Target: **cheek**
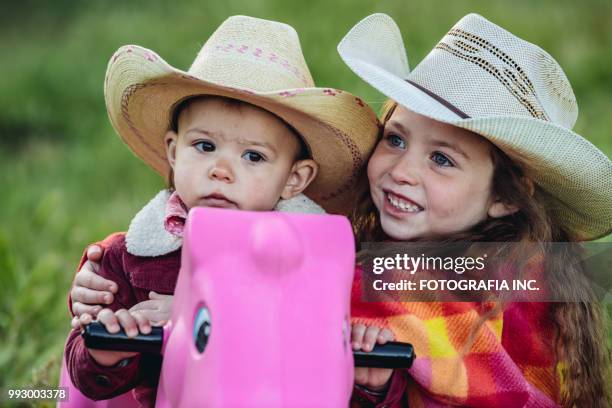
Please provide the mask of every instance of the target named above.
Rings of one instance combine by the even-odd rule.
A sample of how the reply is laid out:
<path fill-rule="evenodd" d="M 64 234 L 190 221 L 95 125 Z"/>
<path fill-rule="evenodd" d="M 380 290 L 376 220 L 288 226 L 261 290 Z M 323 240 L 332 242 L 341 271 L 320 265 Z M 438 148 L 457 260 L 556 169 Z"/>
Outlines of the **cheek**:
<path fill-rule="evenodd" d="M 489 193 L 479 185 L 468 185 L 457 182 L 445 182 L 443 183 L 438 183 L 428 186 L 428 200 L 432 214 L 437 217 L 451 219 L 458 222 L 477 222 L 482 218 L 482 214 L 486 213 L 486 206 Z"/>
<path fill-rule="evenodd" d="M 385 171 L 386 167 L 391 160 L 384 154 L 379 146 L 375 150 L 370 159 L 367 166 L 367 172 L 368 178 L 370 185 L 372 185 L 379 181 Z"/>
<path fill-rule="evenodd" d="M 265 211 L 272 210 L 276 204 L 280 196 L 285 185 L 286 179 L 278 175 L 287 173 L 278 170 L 278 174 L 274 172 L 256 172 L 251 170 L 245 169 L 247 171 L 241 172 L 239 185 L 237 189 L 242 196 L 246 205 L 244 209 L 253 210 L 261 210 Z"/>

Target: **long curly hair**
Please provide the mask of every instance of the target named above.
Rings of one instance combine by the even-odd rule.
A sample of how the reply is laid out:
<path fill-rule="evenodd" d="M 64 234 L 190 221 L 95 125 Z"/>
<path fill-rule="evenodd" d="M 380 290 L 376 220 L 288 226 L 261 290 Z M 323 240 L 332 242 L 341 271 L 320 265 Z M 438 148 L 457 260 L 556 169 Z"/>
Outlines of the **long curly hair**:
<path fill-rule="evenodd" d="M 610 353 L 606 337 L 607 317 L 604 308 L 586 277 L 581 258 L 581 248 L 576 237 L 572 236 L 553 215 L 545 204 L 547 193 L 531 182 L 524 165 L 513 159 L 491 143 L 491 155 L 494 167 L 491 193 L 506 203 L 518 207 L 518 211 L 505 217 L 486 219 L 469 229 L 443 238 L 442 242 L 489 242 L 512 243 L 514 249 L 522 244 L 531 248 L 536 247 L 541 253 L 550 290 L 565 299 L 583 299 L 577 302 L 560 302 L 550 303 L 550 318 L 554 325 L 556 334 L 551 347 L 555 352 L 561 379 L 559 402 L 565 407 L 611 407 L 612 401 L 607 384 L 610 379 Z M 357 242 L 375 242 L 389 239 L 382 229 L 378 212 L 371 199 L 365 168 L 359 188 L 359 198 L 350 217 L 352 222 Z M 393 101 L 386 101 L 381 113 L 381 121 L 384 127 L 398 105 Z M 474 328 L 472 338 L 488 318 L 504 309 L 507 304 L 499 302 L 496 307 L 481 317 L 480 324 Z M 549 242 L 567 242 L 566 249 L 551 256 Z M 371 255 L 361 250 L 358 254 L 358 262 Z"/>

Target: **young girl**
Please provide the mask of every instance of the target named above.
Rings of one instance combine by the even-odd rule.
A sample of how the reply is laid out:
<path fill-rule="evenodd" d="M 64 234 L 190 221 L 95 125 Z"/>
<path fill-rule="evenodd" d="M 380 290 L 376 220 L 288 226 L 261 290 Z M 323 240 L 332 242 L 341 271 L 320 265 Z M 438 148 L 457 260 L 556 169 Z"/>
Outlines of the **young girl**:
<path fill-rule="evenodd" d="M 368 350 L 393 336 L 380 328 L 388 328 L 398 340 L 412 342 L 417 358 L 408 372 L 357 369 L 358 405 L 429 407 L 453 405 L 491 407 L 549 407 L 605 407 L 610 403 L 605 391 L 608 365 L 603 309 L 585 280 L 575 245 L 553 257 L 544 243 L 591 240 L 612 232 L 612 163 L 601 151 L 571 130 L 578 114 L 570 84 L 554 59 L 540 48 L 518 38 L 474 13 L 462 18 L 414 70 L 409 72 L 400 31 L 389 16 L 378 14 L 367 17 L 349 32 L 337 48 L 350 69 L 391 99 L 383 109 L 384 132 L 367 166 L 369 193 L 355 212 L 354 224 L 360 241 L 451 241 L 541 244 L 541 251 L 528 260 L 542 270 L 551 292 L 563 295 L 579 293 L 581 301 L 572 303 L 363 303 L 358 279 L 353 292 L 353 346 Z"/>
<path fill-rule="evenodd" d="M 149 332 L 153 320 L 133 307 L 148 299 L 150 291 L 167 295 L 173 294 L 180 267 L 182 232 L 189 209 L 199 206 L 255 211 L 292 211 L 321 213 L 327 210 L 348 211 L 347 195 L 354 187 L 357 171 L 373 147 L 378 129 L 376 115 L 350 94 L 337 90 L 315 88 L 301 52 L 297 34 L 286 24 L 240 16 L 227 19 L 205 44 L 189 71 L 183 72 L 171 67 L 151 51 L 133 45 L 120 48 L 110 60 L 105 83 L 105 94 L 108 113 L 115 130 L 136 154 L 159 173 L 169 175 L 170 189 L 161 191 L 136 215 L 126 233 L 113 234 L 103 242 L 105 249 L 98 273 L 118 286 L 117 296 L 96 317 L 113 334 L 123 327 L 129 337 Z M 108 399 L 136 387 L 135 396 L 143 406 L 153 405 L 160 365 L 159 357 L 121 352 L 87 349 L 77 327 L 70 335 L 65 348 L 66 365 L 73 383 L 90 399 Z"/>

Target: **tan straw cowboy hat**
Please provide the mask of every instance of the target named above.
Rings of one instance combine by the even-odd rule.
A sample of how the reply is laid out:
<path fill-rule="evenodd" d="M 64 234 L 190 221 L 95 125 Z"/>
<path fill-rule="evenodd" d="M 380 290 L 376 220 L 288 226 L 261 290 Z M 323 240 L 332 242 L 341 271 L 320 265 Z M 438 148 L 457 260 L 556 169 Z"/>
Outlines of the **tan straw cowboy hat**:
<path fill-rule="evenodd" d="M 170 168 L 165 155 L 164 135 L 169 128 L 174 109 L 182 100 L 199 95 L 217 95 L 241 100 L 272 112 L 296 129 L 303 138 L 319 168 L 318 176 L 305 193 L 328 211 L 342 213 L 350 209 L 356 178 L 374 146 L 379 125 L 375 113 L 358 98 L 347 92 L 330 88 L 316 88 L 303 56 L 297 34 L 294 29 L 286 24 L 243 16 L 233 16 L 224 21 L 203 46 L 189 70 L 183 71 L 172 67 L 153 51 L 137 46 L 130 45 L 121 47 L 110 60 L 105 78 L 105 100 L 111 122 L 117 132 L 134 153 L 162 175 L 167 176 Z"/>
<path fill-rule="evenodd" d="M 557 220 L 579 239 L 594 239 L 612 232 L 612 161 L 590 142 L 572 131 L 578 112 L 577 104 L 570 84 L 558 63 L 542 49 L 515 36 L 502 28 L 475 14 L 466 15 L 452 28 L 414 70 L 410 71 L 401 34 L 395 22 L 386 14 L 375 14 L 367 17 L 352 28 L 337 47 L 341 57 L 354 72 L 375 88 L 404 107 L 427 117 L 475 132 L 485 137 L 511 157 L 517 158 L 527 166 L 527 172 L 545 192 L 547 202 Z"/>

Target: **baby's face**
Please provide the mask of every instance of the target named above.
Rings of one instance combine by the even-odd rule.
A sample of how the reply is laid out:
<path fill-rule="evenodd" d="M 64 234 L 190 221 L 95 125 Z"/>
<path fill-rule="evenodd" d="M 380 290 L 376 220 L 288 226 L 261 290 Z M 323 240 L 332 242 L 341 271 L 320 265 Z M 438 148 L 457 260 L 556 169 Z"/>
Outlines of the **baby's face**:
<path fill-rule="evenodd" d="M 382 227 L 386 234 L 395 239 L 404 240 L 419 238 L 433 238 L 463 231 L 486 218 L 492 207 L 491 191 L 494 166 L 491 157 L 491 145 L 486 139 L 469 131 L 436 121 L 398 106 L 385 126 L 384 134 L 368 164 L 368 175 L 373 201 L 379 211 Z"/>
<path fill-rule="evenodd" d="M 289 198 L 293 169 L 299 149 L 299 143 L 296 137 L 282 121 L 267 111 L 248 105 L 228 106 L 218 99 L 193 100 L 181 113 L 178 125 L 178 136 L 172 132 L 166 138 L 169 159 L 174 171 L 174 182 L 176 190 L 187 207 L 202 206 L 258 211 L 272 210 L 280 197 Z"/>

